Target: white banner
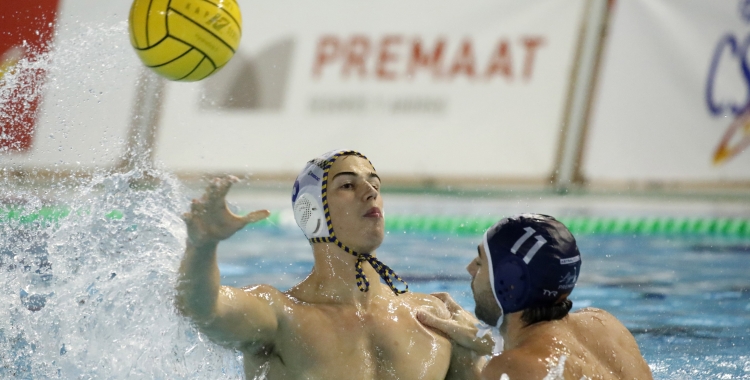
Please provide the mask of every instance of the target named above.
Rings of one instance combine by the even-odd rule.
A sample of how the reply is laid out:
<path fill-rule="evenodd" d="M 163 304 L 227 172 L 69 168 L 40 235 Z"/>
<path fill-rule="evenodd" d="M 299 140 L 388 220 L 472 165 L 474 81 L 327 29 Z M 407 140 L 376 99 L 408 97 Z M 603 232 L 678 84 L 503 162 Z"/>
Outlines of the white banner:
<path fill-rule="evenodd" d="M 76 170 L 81 169 L 88 170 L 98 167 L 110 167 L 118 163 L 124 152 L 128 129 L 131 122 L 138 73 L 142 66 L 130 46 L 127 29 L 127 16 L 130 6 L 130 0 L 108 1 L 61 0 L 57 20 L 57 24 L 51 56 L 46 58 L 27 55 L 15 67 L 21 71 L 46 70 L 45 83 L 33 97 L 42 97 L 36 124 L 30 133 L 31 139 L 28 149 L 0 153 L 0 161 L 4 167 L 38 168 Z M 28 88 L 32 84 L 21 84 Z"/>
<path fill-rule="evenodd" d="M 743 149 L 750 144 L 750 115 L 743 116 L 743 111 L 750 103 L 750 0 L 628 0 L 616 2 L 599 85 L 599 93 L 594 105 L 584 165 L 584 175 L 592 181 L 690 181 L 705 182 L 750 180 L 750 149 Z"/>
<path fill-rule="evenodd" d="M 331 0 L 304 2 L 287 0 L 255 1 L 239 1 L 243 15 L 243 35 L 240 50 L 223 70 L 207 80 L 193 84 L 169 83 L 155 157 L 170 169 L 185 172 L 223 171 L 263 173 L 296 172 L 311 158 L 336 147 L 356 148 L 370 157 L 378 170 L 399 175 L 545 178 L 551 174 L 585 1 L 440 1 L 395 1 Z"/>

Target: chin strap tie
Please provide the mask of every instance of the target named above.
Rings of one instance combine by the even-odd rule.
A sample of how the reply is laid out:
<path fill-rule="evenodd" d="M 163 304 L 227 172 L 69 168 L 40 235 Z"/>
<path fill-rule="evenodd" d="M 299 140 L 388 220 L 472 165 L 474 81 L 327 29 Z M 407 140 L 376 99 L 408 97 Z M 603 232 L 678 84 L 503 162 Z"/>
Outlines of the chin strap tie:
<path fill-rule="evenodd" d="M 361 253 L 356 254 L 357 260 L 355 264 L 357 284 L 360 290 L 366 293 L 369 289 L 369 281 L 363 271 L 362 264 L 365 261 L 369 262 L 372 267 L 377 271 L 380 276 L 396 295 L 402 294 L 408 292 L 408 284 L 389 267 L 375 257 L 368 253 Z M 392 278 L 404 284 L 406 289 L 402 290 L 398 289 L 394 284 Z"/>
<path fill-rule="evenodd" d="M 362 263 L 366 261 L 374 268 L 385 282 L 396 295 L 404 294 L 408 292 L 408 284 L 389 267 L 369 253 L 359 253 L 351 249 L 339 241 L 335 236 L 320 238 L 312 238 L 308 240 L 312 243 L 333 243 L 348 253 L 354 255 L 357 259 L 355 263 L 356 277 L 358 288 L 363 292 L 368 292 L 370 283 L 362 268 Z M 394 279 L 404 284 L 405 289 L 400 291 L 394 284 L 393 279 Z"/>

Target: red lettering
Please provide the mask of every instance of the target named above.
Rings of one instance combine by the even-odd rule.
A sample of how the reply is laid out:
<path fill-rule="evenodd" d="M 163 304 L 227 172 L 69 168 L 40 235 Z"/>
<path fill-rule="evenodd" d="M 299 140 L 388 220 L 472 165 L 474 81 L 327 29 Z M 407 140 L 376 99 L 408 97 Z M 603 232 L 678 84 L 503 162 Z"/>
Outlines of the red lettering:
<path fill-rule="evenodd" d="M 366 67 L 366 59 L 369 54 L 370 48 L 370 42 L 368 37 L 360 35 L 355 35 L 350 40 L 348 44 L 348 49 L 345 63 L 342 69 L 342 75 L 344 78 L 348 78 L 352 70 L 356 68 L 358 75 L 362 78 L 366 77 L 367 72 Z"/>
<path fill-rule="evenodd" d="M 354 34 L 347 37 L 328 35 L 321 36 L 318 41 L 313 62 L 313 78 L 320 79 L 326 71 L 341 69 L 341 79 L 345 80 L 353 76 L 363 79 L 372 79 L 380 81 L 394 81 L 404 77 L 412 79 L 421 72 L 436 79 L 464 76 L 469 80 L 480 78 L 490 81 L 496 77 L 502 77 L 508 82 L 513 81 L 519 74 L 526 83 L 533 78 L 535 61 L 540 49 L 547 43 L 545 37 L 539 35 L 522 36 L 517 40 L 524 52 L 519 54 L 515 47 L 516 58 L 514 62 L 511 39 L 504 37 L 498 39 L 484 62 L 485 55 L 478 56 L 471 37 L 463 38 L 457 45 L 450 44 L 447 38 L 441 36 L 426 44 L 420 37 L 408 38 L 400 34 L 387 34 L 377 39 L 364 34 Z M 448 47 L 453 57 L 446 57 Z M 477 64 L 477 59 L 481 61 L 481 65 Z M 523 54 L 523 61 L 518 59 Z"/>
<path fill-rule="evenodd" d="M 380 46 L 380 50 L 376 67 L 376 71 L 378 78 L 385 80 L 394 80 L 396 77 L 396 73 L 387 69 L 387 64 L 396 60 L 397 56 L 393 52 L 389 50 L 392 45 L 399 45 L 403 41 L 401 36 L 392 35 L 390 36 L 385 36 L 382 40 Z"/>
<path fill-rule="evenodd" d="M 471 40 L 465 39 L 462 43 L 451 66 L 449 73 L 450 77 L 454 77 L 460 73 L 464 73 L 469 78 L 473 78 L 475 74 L 475 57 Z"/>
<path fill-rule="evenodd" d="M 332 62 L 339 56 L 339 39 L 334 36 L 322 36 L 318 43 L 316 51 L 316 56 L 313 71 L 313 76 L 317 78 L 321 76 L 323 67 Z"/>
<path fill-rule="evenodd" d="M 503 39 L 499 41 L 496 49 L 491 57 L 484 76 L 489 79 L 494 75 L 504 76 L 508 80 L 512 80 L 513 75 L 512 66 L 512 61 L 510 51 L 510 46 L 507 40 Z"/>
<path fill-rule="evenodd" d="M 408 76 L 412 78 L 418 68 L 423 67 L 431 69 L 434 77 L 440 77 L 442 74 L 442 65 L 443 53 L 446 42 L 444 38 L 439 38 L 435 45 L 435 46 L 430 54 L 424 54 L 422 47 L 422 42 L 418 39 L 413 40 L 412 51 L 407 71 Z"/>
<path fill-rule="evenodd" d="M 544 44 L 545 41 L 543 37 L 536 36 L 538 37 L 528 37 L 522 38 L 522 42 L 525 48 L 526 52 L 524 62 L 523 76 L 524 80 L 530 80 L 533 74 L 533 67 L 536 51 L 540 47 Z"/>

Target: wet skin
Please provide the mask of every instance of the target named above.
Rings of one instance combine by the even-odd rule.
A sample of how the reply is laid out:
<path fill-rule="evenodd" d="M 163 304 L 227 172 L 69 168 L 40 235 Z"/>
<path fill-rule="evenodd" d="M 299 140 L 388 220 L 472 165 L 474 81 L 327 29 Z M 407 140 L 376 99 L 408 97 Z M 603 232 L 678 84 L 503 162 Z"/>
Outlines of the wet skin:
<path fill-rule="evenodd" d="M 511 313 L 506 316 L 500 328 L 504 341 L 503 353 L 491 358 L 481 375 L 482 379 L 499 380 L 503 374 L 508 375 L 510 380 L 523 379 L 543 379 L 565 357 L 564 370 L 561 377 L 567 380 L 578 380 L 583 378 L 608 380 L 623 379 L 652 379 L 651 371 L 641 354 L 633 336 L 615 317 L 603 310 L 587 308 L 567 315 L 560 320 L 540 322 L 530 325 L 521 320 L 521 312 Z M 478 249 L 478 256 L 468 265 L 467 270 L 472 277 L 472 288 L 477 306 L 477 316 L 490 324 L 496 324 L 502 313 L 491 291 L 486 253 L 481 244 Z M 486 343 L 475 337 L 476 328 L 452 315 L 452 319 L 441 318 L 425 312 L 418 317 L 426 324 L 440 330 L 467 348 L 486 353 Z"/>
<path fill-rule="evenodd" d="M 184 215 L 189 237 L 177 287 L 177 308 L 214 341 L 228 347 L 239 349 L 244 355 L 246 377 L 250 379 L 265 373 L 268 379 L 468 379 L 476 374 L 479 362 L 469 349 L 454 346 L 440 333 L 419 323 L 414 314 L 422 309 L 446 318 L 451 316 L 443 302 L 432 296 L 412 292 L 398 296 L 380 282 L 377 272 L 368 264 L 362 265 L 370 282 L 369 292 L 361 292 L 356 285 L 354 267 L 355 257 L 331 243 L 313 243 L 314 267 L 307 278 L 284 293 L 269 285 L 259 285 L 241 289 L 221 286 L 216 258 L 216 245 L 250 222 L 260 220 L 269 214 L 264 210 L 239 217 L 228 212 L 224 199 L 231 183 L 230 178 L 213 182 L 202 199 L 194 200 L 191 212 Z M 354 250 L 373 253 L 384 238 L 383 205 L 380 195 L 380 180 L 368 161 L 356 156 L 344 156 L 335 162 L 329 173 L 328 199 L 332 221 L 338 238 Z"/>

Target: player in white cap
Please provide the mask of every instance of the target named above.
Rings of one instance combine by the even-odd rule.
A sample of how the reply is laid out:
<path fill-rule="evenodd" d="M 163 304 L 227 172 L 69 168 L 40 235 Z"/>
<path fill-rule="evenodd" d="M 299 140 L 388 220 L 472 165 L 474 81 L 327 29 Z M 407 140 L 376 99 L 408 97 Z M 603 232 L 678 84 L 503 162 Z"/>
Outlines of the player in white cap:
<path fill-rule="evenodd" d="M 387 266 L 377 259 L 375 252 L 384 239 L 384 217 L 379 176 L 367 158 L 356 151 L 340 150 L 327 153 L 309 162 L 295 182 L 292 197 L 295 219 L 311 243 L 315 261 L 309 277 L 285 292 L 268 285 L 260 285 L 239 289 L 221 285 L 216 256 L 217 244 L 245 226 L 269 216 L 265 209 L 240 217 L 228 211 L 224 199 L 233 180 L 227 178 L 213 181 L 203 198 L 193 201 L 191 211 L 184 216 L 188 229 L 188 240 L 177 287 L 177 306 L 182 313 L 192 319 L 202 332 L 218 343 L 241 351 L 244 355 L 246 377 L 274 379 L 469 379 L 476 376 L 483 362 L 473 351 L 452 343 L 442 335 L 422 325 L 415 317 L 419 308 L 448 319 L 449 313 L 443 302 L 430 295 L 408 292 L 402 280 Z"/>

